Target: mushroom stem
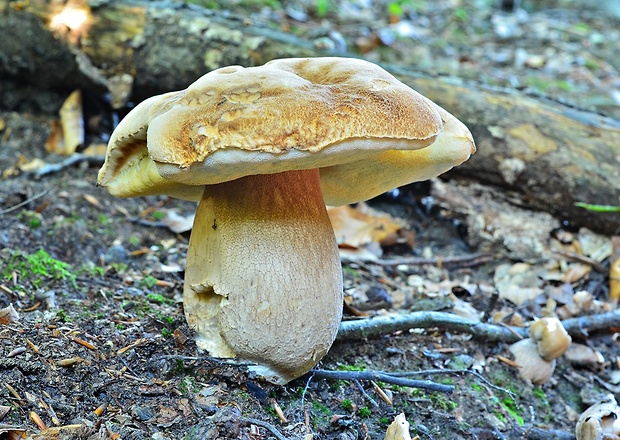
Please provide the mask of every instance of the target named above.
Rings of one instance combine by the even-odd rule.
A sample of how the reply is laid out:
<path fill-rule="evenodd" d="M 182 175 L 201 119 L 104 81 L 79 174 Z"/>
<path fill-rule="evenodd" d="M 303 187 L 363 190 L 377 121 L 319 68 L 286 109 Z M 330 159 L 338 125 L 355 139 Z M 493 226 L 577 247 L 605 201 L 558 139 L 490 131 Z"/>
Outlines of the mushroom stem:
<path fill-rule="evenodd" d="M 196 330 L 198 346 L 216 357 L 235 357 L 256 364 L 252 369 L 265 378 L 275 383 L 283 384 L 307 372 L 324 356 L 334 341 L 342 315 L 342 273 L 336 242 L 321 193 L 318 169 L 246 177 L 220 184 L 206 186 L 197 210 L 188 250 L 184 292 L 185 313 L 190 326 Z"/>

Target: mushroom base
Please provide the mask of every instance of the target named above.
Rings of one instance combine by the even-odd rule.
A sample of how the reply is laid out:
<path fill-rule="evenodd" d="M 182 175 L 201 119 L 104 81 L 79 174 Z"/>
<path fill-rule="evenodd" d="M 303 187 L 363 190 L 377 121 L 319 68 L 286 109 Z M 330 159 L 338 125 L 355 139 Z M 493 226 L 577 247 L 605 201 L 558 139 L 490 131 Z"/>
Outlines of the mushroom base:
<path fill-rule="evenodd" d="M 342 315 L 342 274 L 337 245 L 321 193 L 318 169 L 246 177 L 222 184 L 206 186 L 197 210 L 188 251 L 184 293 L 185 314 L 190 326 L 197 331 L 197 345 L 215 357 L 236 358 L 254 365 L 250 368 L 271 382 L 283 384 L 309 371 L 326 353 L 334 341 Z"/>

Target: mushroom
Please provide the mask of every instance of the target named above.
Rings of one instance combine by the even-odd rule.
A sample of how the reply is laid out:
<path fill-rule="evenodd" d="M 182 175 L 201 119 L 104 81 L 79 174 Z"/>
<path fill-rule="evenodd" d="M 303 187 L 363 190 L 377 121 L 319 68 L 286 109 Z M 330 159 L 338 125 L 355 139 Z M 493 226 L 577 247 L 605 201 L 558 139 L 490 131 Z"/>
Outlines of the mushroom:
<path fill-rule="evenodd" d="M 548 361 L 555 359 L 564 354 L 571 344 L 572 339 L 565 329 L 562 324 L 557 318 L 546 317 L 538 320 L 531 325 L 529 331 L 530 338 L 537 342 L 538 346 L 538 351 L 541 357 Z"/>
<path fill-rule="evenodd" d="M 530 338 L 526 338 L 511 345 L 509 348 L 514 357 L 519 369 L 519 377 L 529 383 L 538 384 L 545 384 L 551 377 L 555 368 L 556 360 L 546 361 L 538 354 L 538 347 L 535 341 Z"/>
<path fill-rule="evenodd" d="M 577 440 L 616 440 L 620 438 L 620 410 L 613 395 L 609 395 L 600 402 L 590 407 L 582 413 L 577 422 L 575 431 Z"/>
<path fill-rule="evenodd" d="M 530 338 L 526 338 L 511 345 L 509 349 L 513 353 L 515 360 L 519 367 L 519 376 L 526 381 L 536 384 L 542 384 L 548 381 L 553 373 L 556 363 L 555 359 L 565 353 L 571 343 L 571 338 L 566 331 L 560 321 L 556 318 L 550 318 L 546 317 L 538 320 L 531 325 L 529 331 Z"/>
<path fill-rule="evenodd" d="M 262 66 L 247 68 L 232 66 L 211 71 L 184 90 L 151 97 L 134 108 L 120 123 L 110 138 L 106 160 L 99 173 L 98 183 L 119 197 L 161 194 L 199 202 L 188 249 L 184 289 L 184 309 L 189 325 L 195 329 L 197 346 L 215 357 L 236 358 L 251 364 L 251 369 L 268 380 L 281 385 L 309 371 L 327 352 L 336 336 L 342 312 L 342 274 L 336 242 L 324 204 L 346 204 L 365 200 L 400 185 L 434 177 L 465 161 L 476 150 L 470 133 L 460 121 L 374 64 L 360 60 L 340 58 L 276 59 Z"/>

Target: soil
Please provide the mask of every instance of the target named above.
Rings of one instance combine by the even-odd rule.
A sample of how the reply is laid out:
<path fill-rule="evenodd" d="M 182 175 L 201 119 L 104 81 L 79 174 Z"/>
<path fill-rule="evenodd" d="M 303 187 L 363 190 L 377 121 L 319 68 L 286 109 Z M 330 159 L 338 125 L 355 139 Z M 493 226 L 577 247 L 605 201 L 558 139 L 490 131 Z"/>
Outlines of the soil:
<path fill-rule="evenodd" d="M 451 395 L 379 382 L 325 379 L 308 375 L 280 387 L 256 380 L 241 367 L 209 358 L 198 351 L 183 314 L 181 291 L 189 232 L 174 233 L 162 220 L 169 211 L 186 217 L 195 211 L 195 204 L 164 197 L 117 199 L 95 185 L 99 164 L 95 157 L 40 177 L 23 166 L 38 158 L 53 164 L 63 159 L 44 150 L 55 115 L 0 111 L 0 309 L 12 305 L 20 318 L 0 328 L 0 438 L 19 438 L 20 432 L 29 438 L 216 439 L 383 439 L 388 425 L 402 411 L 410 422 L 412 435 L 428 439 L 572 438 L 577 417 L 603 395 L 620 391 L 616 388 L 620 349 L 611 328 L 572 338 L 597 352 L 596 361 L 580 362 L 559 357 L 554 375 L 545 385 L 532 385 L 518 377 L 518 370 L 503 359 L 511 357 L 508 343 L 478 340 L 465 333 L 438 328 L 395 332 L 380 337 L 335 343 L 319 368 L 341 371 L 427 372 L 417 377 L 455 386 Z M 409 242 L 386 246 L 382 258 L 466 256 L 485 251 L 493 258 L 474 267 L 441 264 L 382 266 L 354 259 L 344 264 L 346 301 L 345 320 L 421 309 L 450 311 L 491 320 L 500 313 L 504 323 L 523 326 L 544 315 L 557 313 L 579 291 L 591 292 L 601 310 L 609 310 L 607 275 L 585 268 L 581 276 L 564 277 L 576 264 L 548 253 L 553 243 L 608 242 L 610 237 L 599 237 L 586 230 L 571 231 L 559 219 L 508 204 L 500 190 L 457 181 L 448 174 L 441 181 L 412 185 L 369 202 L 371 206 L 403 220 Z M 426 59 L 440 58 L 446 67 L 470 45 L 470 60 L 479 59 L 480 41 L 485 41 L 485 55 L 498 63 L 485 71 L 495 79 L 518 78 L 524 85 L 530 73 L 539 80 L 529 82 L 580 104 L 617 113 L 612 92 L 617 80 L 611 48 L 617 46 L 618 34 L 604 31 L 616 20 L 600 11 L 581 11 L 563 3 L 564 9 L 529 12 L 537 20 L 520 22 L 518 36 L 527 48 L 523 63 L 516 63 L 505 36 L 494 33 L 490 18 L 515 14 L 468 4 L 468 20 L 453 6 L 443 44 L 428 36 Z M 535 67 L 542 56 L 555 60 L 558 52 L 545 52 L 536 36 L 526 30 L 533 23 L 569 33 L 597 34 L 596 52 L 589 53 L 600 64 L 561 64 L 574 93 L 566 89 L 556 72 Z M 534 277 L 541 293 L 520 306 L 497 296 L 498 266 L 526 262 L 525 274 Z M 397 60 L 416 43 L 399 37 L 390 46 L 376 41 L 381 25 L 389 29 L 390 16 L 384 13 L 366 36 L 338 27 L 348 42 L 369 44 L 367 54 Z M 423 7 L 399 12 L 399 22 L 437 23 L 437 10 Z M 293 5 L 306 14 L 306 28 L 330 28 L 307 4 Z M 582 49 L 569 42 L 560 49 L 575 59 Z M 577 78 L 583 71 L 610 84 Z M 103 131 L 90 133 L 96 144 Z M 444 12 L 453 2 L 440 2 Z M 335 9 L 327 12 L 336 24 Z M 503 57 L 511 51 L 509 67 Z"/>

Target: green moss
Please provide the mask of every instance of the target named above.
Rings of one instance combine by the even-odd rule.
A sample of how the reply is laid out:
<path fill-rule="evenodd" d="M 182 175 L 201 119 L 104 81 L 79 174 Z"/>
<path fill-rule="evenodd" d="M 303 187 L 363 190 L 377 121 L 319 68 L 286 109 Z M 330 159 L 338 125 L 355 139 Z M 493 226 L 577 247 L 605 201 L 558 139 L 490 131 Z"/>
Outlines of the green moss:
<path fill-rule="evenodd" d="M 42 224 L 42 215 L 36 212 L 27 210 L 22 212 L 18 215 L 18 219 L 21 221 L 31 229 L 38 229 Z"/>
<path fill-rule="evenodd" d="M 354 365 L 339 365 L 337 369 L 343 371 L 365 371 L 367 368 L 365 364 L 356 364 Z"/>
<path fill-rule="evenodd" d="M 201 387 L 193 377 L 189 376 L 185 376 L 181 381 L 178 388 L 183 395 L 187 395 L 190 391 L 196 393 L 200 391 Z"/>
<path fill-rule="evenodd" d="M 157 279 L 152 276 L 148 275 L 150 276 L 145 276 L 138 284 L 139 287 L 149 289 L 153 288 L 157 283 Z"/>
<path fill-rule="evenodd" d="M 361 417 L 366 418 L 371 416 L 372 414 L 371 410 L 366 406 L 365 406 L 358 409 L 357 414 Z"/>
<path fill-rule="evenodd" d="M 60 309 L 56 311 L 56 318 L 60 321 L 64 323 L 70 322 L 71 320 L 70 318 L 64 310 Z"/>
<path fill-rule="evenodd" d="M 154 221 L 161 221 L 162 219 L 166 217 L 166 215 L 164 212 L 160 211 L 155 211 L 152 213 L 152 217 Z"/>
<path fill-rule="evenodd" d="M 19 272 L 21 282 L 29 282 L 36 288 L 48 286 L 50 280 L 63 281 L 68 282 L 72 287 L 77 288 L 76 280 L 76 276 L 71 269 L 70 265 L 52 257 L 44 249 L 40 249 L 33 254 L 24 254 L 18 251 L 11 251 L 5 252 L 9 255 L 5 258 L 5 265 L 3 266 L 1 275 L 3 279 L 7 280 L 11 279 L 13 272 Z"/>
<path fill-rule="evenodd" d="M 516 422 L 520 426 L 524 426 L 524 418 L 521 416 L 516 401 L 509 397 L 502 400 L 501 404 L 504 409 Z"/>
<path fill-rule="evenodd" d="M 353 404 L 352 400 L 348 399 L 345 399 L 340 402 L 340 406 L 344 409 L 348 411 L 349 411 L 353 408 Z"/>
<path fill-rule="evenodd" d="M 171 299 L 167 298 L 160 294 L 154 293 L 149 293 L 146 295 L 146 299 L 151 302 L 161 304 L 172 304 L 175 302 Z"/>

